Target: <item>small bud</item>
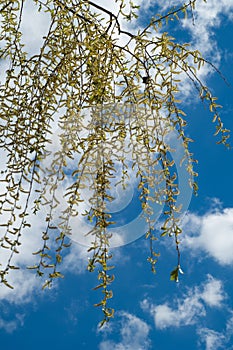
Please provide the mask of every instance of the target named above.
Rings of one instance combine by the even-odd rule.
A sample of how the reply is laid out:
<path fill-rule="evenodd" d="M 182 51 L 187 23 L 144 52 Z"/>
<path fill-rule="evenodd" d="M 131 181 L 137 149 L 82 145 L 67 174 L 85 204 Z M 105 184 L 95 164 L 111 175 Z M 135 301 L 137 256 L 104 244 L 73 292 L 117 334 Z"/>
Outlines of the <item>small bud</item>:
<path fill-rule="evenodd" d="M 178 266 L 179 270 L 179 273 L 184 274 L 184 273 L 180 266 Z"/>
<path fill-rule="evenodd" d="M 148 84 L 149 80 L 149 76 L 145 76 L 141 79 L 143 79 L 143 83 L 146 84 Z"/>

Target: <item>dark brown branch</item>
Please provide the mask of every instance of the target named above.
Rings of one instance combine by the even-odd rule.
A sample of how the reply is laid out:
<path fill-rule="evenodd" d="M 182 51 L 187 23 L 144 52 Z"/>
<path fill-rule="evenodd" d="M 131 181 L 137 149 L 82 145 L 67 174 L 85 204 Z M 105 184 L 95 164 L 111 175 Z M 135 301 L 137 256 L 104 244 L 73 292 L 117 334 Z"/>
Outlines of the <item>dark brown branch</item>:
<path fill-rule="evenodd" d="M 3 7 L 0 11 L 0 13 L 4 11 L 12 2 L 10 0 L 7 4 L 6 3 L 4 7 L 3 5 Z"/>

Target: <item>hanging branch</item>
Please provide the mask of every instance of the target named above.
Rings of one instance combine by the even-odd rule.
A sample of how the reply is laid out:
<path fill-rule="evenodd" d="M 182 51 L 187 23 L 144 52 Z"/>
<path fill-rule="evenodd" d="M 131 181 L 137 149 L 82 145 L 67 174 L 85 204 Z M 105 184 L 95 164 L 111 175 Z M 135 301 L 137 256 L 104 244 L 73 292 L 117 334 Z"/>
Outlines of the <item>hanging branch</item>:
<path fill-rule="evenodd" d="M 109 264 L 112 257 L 111 247 L 113 222 L 106 205 L 114 199 L 111 194 L 113 180 L 122 191 L 126 188 L 130 163 L 137 179 L 142 212 L 146 223 L 145 236 L 149 241 L 149 262 L 154 273 L 159 254 L 154 244 L 164 236 L 173 236 L 177 253 L 177 264 L 170 277 L 177 281 L 181 269 L 179 245 L 181 232 L 177 202 L 179 191 L 174 164 L 169 157 L 170 148 L 166 138 L 171 130 L 176 130 L 182 142 L 191 186 L 197 191 L 193 166 L 195 162 L 189 150 L 190 139 L 186 136 L 186 113 L 181 109 L 178 97 L 182 96 L 182 80 L 184 76 L 193 84 L 201 100 L 207 103 L 216 125 L 216 135 L 222 135 L 218 142 L 228 146 L 229 131 L 224 128 L 218 111 L 219 107 L 214 97 L 198 76 L 198 71 L 205 63 L 220 72 L 196 50 L 191 50 L 187 44 L 179 44 L 162 29 L 171 20 L 183 17 L 192 19 L 197 0 L 193 0 L 164 14 L 155 16 L 145 28 L 136 33 L 123 29 L 121 23 L 137 17 L 138 7 L 131 2 L 127 13 L 124 0 L 116 1 L 116 14 L 93 1 L 33 0 L 39 11 L 45 11 L 50 17 L 50 24 L 38 54 L 30 55 L 24 49 L 21 27 L 25 8 L 24 1 L 3 1 L 0 11 L 2 17 L 0 58 L 8 64 L 5 80 L 0 86 L 0 147 L 7 155 L 7 160 L 0 179 L 0 248 L 8 251 L 8 259 L 1 265 L 0 276 L 1 282 L 12 289 L 7 277 L 10 271 L 20 267 L 13 264 L 25 230 L 33 231 L 30 221 L 31 215 L 39 215 L 42 207 L 48 208 L 41 237 L 41 245 L 35 254 L 39 261 L 29 268 L 36 270 L 38 275 L 44 278 L 43 288 L 51 286 L 54 279 L 62 277 L 61 268 L 63 249 L 70 246 L 69 237 L 74 229 L 72 225 L 73 218 L 82 215 L 84 222 L 93 225 L 88 236 L 92 238 L 89 261 L 87 270 L 97 272 L 98 285 L 94 289 L 101 289 L 103 296 L 97 306 L 101 306 L 103 313 L 102 325 L 114 316 L 114 311 L 108 304 L 113 294 L 110 286 L 115 277 L 107 272 L 114 267 Z M 153 202 L 160 203 L 164 219 L 160 234 L 156 230 L 153 208 Z M 92 193 L 85 204 L 89 209 L 82 210 L 82 190 L 88 187 Z M 54 126 L 60 130 L 55 149 L 50 144 Z M 90 121 L 85 114 L 86 110 L 92 111 Z M 62 199 L 60 194 L 62 186 L 66 187 Z M 117 102 L 122 107 L 121 113 L 117 107 Z M 58 210 L 57 223 L 53 223 Z M 69 164 L 73 165 L 70 173 Z"/>

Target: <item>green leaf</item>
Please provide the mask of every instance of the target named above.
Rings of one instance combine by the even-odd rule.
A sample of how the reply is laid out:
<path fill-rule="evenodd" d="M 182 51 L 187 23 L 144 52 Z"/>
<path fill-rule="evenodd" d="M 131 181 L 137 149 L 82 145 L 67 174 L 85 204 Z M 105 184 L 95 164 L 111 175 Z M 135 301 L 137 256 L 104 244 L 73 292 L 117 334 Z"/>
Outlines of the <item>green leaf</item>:
<path fill-rule="evenodd" d="M 13 270 L 19 270 L 20 268 L 16 266 L 10 265 L 9 264 L 9 268 Z"/>
<path fill-rule="evenodd" d="M 11 285 L 5 280 L 2 281 L 8 288 L 13 289 L 15 288 Z"/>
<path fill-rule="evenodd" d="M 62 256 L 59 254 L 57 254 L 56 257 L 56 261 L 59 263 L 63 262 L 62 261 Z"/>
<path fill-rule="evenodd" d="M 171 281 L 175 281 L 178 282 L 179 268 L 180 267 L 176 267 L 170 274 L 170 279 Z"/>
<path fill-rule="evenodd" d="M 46 288 L 50 288 L 51 286 L 51 280 L 46 280 L 42 287 L 42 291 L 43 290 Z"/>
<path fill-rule="evenodd" d="M 48 277 L 53 278 L 64 278 L 64 275 L 57 271 L 48 275 L 50 276 Z"/>
<path fill-rule="evenodd" d="M 26 268 L 31 270 L 34 269 L 38 269 L 39 267 L 39 265 L 35 265 L 33 266 L 29 266 Z"/>

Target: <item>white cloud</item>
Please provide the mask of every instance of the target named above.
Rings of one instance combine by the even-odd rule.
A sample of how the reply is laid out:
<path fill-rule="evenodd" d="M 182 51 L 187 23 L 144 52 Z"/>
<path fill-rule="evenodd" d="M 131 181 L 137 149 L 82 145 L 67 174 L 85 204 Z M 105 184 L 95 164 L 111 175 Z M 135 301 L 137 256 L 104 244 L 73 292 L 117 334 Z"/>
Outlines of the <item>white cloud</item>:
<path fill-rule="evenodd" d="M 125 312 L 121 312 L 121 329 L 120 327 L 121 342 L 117 343 L 111 340 L 106 340 L 102 341 L 99 345 L 99 350 L 110 350 L 108 349 L 117 350 L 146 350 L 150 348 L 150 342 L 148 338 L 149 333 L 150 329 L 149 325 L 144 321 L 132 314 Z"/>
<path fill-rule="evenodd" d="M 68 253 L 64 258 L 62 266 L 62 270 L 76 274 L 80 274 L 84 273 L 87 269 L 88 262 L 88 258 L 92 255 L 86 251 L 88 248 L 75 243 L 73 243 L 69 249 Z"/>
<path fill-rule="evenodd" d="M 233 319 L 232 312 L 231 310 L 231 315 L 229 319 L 227 321 L 225 329 L 221 332 L 217 331 L 207 328 L 199 328 L 197 332 L 200 338 L 199 340 L 199 344 L 205 344 L 205 350 L 231 349 L 233 348 L 229 346 L 232 345 L 231 338 L 232 340 L 233 330 Z"/>
<path fill-rule="evenodd" d="M 222 282 L 219 280 L 215 279 L 210 275 L 208 275 L 208 281 L 204 286 L 203 290 L 200 294 L 200 297 L 205 303 L 206 304 L 211 307 L 220 307 L 222 306 L 222 302 L 225 298 L 225 294 L 223 291 Z"/>
<path fill-rule="evenodd" d="M 177 307 L 173 309 L 167 303 L 160 305 L 152 307 L 151 312 L 153 315 L 156 328 L 161 329 L 165 329 L 169 327 L 178 327 L 183 326 L 194 325 L 197 321 L 200 316 L 205 316 L 206 312 L 204 306 L 201 302 L 199 296 L 195 295 L 186 296 L 183 300 L 177 300 Z"/>
<path fill-rule="evenodd" d="M 0 300 L 6 300 L 13 304 L 21 304 L 30 302 L 36 296 L 41 289 L 42 279 L 36 278 L 35 273 L 23 269 L 21 270 L 12 271 L 7 280 L 9 284 L 15 288 L 11 289 L 0 283 Z"/>
<path fill-rule="evenodd" d="M 202 328 L 204 329 L 199 329 L 198 334 L 200 338 L 199 344 L 204 343 L 205 345 L 205 350 L 216 350 L 225 348 L 225 338 L 223 334 L 219 332 L 206 328 Z"/>
<path fill-rule="evenodd" d="M 228 0 L 213 0 L 205 2 L 200 0 L 195 2 L 195 8 L 191 16 L 190 7 L 188 12 L 190 16 L 186 19 L 181 19 L 180 21 L 183 30 L 187 31 L 190 35 L 189 45 L 191 49 L 198 50 L 204 58 L 208 60 L 217 67 L 220 65 L 223 54 L 219 48 L 215 35 L 215 31 L 226 19 L 231 20 L 233 19 L 232 13 L 233 7 L 233 2 Z M 188 77 L 183 74 L 179 77 L 182 81 L 180 86 L 183 97 L 189 97 L 193 91 L 193 87 Z M 198 71 L 198 77 L 204 85 L 206 85 L 206 81 L 214 71 L 210 65 L 206 64 Z M 161 2 L 160 7 L 160 12 L 164 14 L 173 6 L 181 7 L 184 2 L 180 0 L 175 0 L 171 1 Z M 190 102 L 187 98 L 186 103 Z"/>
<path fill-rule="evenodd" d="M 151 314 L 154 319 L 154 322 L 157 329 L 165 330 L 170 327 L 175 328 L 192 325 L 196 327 L 196 331 L 198 336 L 198 345 L 204 350 L 209 350 L 232 349 L 230 348 L 233 332 L 233 314 L 232 310 L 227 310 L 230 312 L 230 316 L 227 321 L 226 326 L 222 331 L 218 331 L 205 327 L 201 327 L 202 321 L 207 315 L 207 306 L 211 308 L 221 308 L 225 305 L 223 303 L 227 296 L 224 291 L 222 282 L 214 278 L 209 274 L 206 281 L 200 285 L 189 289 L 183 294 L 183 298 L 175 299 L 173 304 L 170 302 L 165 302 L 164 304 L 156 305 L 148 299 L 144 299 L 141 303 L 141 308 L 145 311 Z"/>
<path fill-rule="evenodd" d="M 37 295 L 36 290 L 41 291 L 42 280 L 40 278 L 36 278 L 36 274 L 35 270 L 28 270 L 27 266 L 35 265 L 40 259 L 39 255 L 33 255 L 32 253 L 37 251 L 42 247 L 41 233 L 43 230 L 43 213 L 37 216 L 32 215 L 28 220 L 31 224 L 31 228 L 25 228 L 20 240 L 21 245 L 18 248 L 19 253 L 14 255 L 12 259 L 11 265 L 21 268 L 18 270 L 10 270 L 6 278 L 8 282 L 15 289 L 10 289 L 2 283 L 0 285 L 0 300 L 6 300 L 12 303 L 18 304 L 27 303 L 31 301 Z M 8 249 L 1 248 L 1 256 L 0 263 L 2 264 L 2 268 L 4 269 L 10 256 L 11 251 Z"/>
<path fill-rule="evenodd" d="M 26 52 L 30 55 L 37 54 L 39 53 L 39 49 L 43 41 L 42 37 L 46 35 L 50 24 L 49 15 L 43 11 L 39 12 L 38 9 L 39 4 L 36 6 L 34 1 L 29 1 L 27 0 L 24 5 L 23 15 L 22 18 L 21 29 L 23 36 L 23 42 L 25 46 L 24 48 Z"/>
<path fill-rule="evenodd" d="M 233 335 L 233 310 L 231 313 L 231 316 L 228 320 L 226 326 L 226 335 L 228 340 L 230 340 Z"/>
<path fill-rule="evenodd" d="M 213 212 L 208 213 L 202 216 L 200 216 L 193 214 L 188 214 L 184 222 L 184 233 L 183 246 L 190 250 L 194 251 L 195 253 L 200 254 L 201 251 L 205 251 L 209 256 L 214 258 L 219 264 L 224 265 L 232 265 L 233 263 L 233 208 L 227 208 L 223 210 L 218 209 Z"/>
<path fill-rule="evenodd" d="M 158 305 L 151 303 L 148 299 L 144 299 L 141 304 L 142 309 L 148 312 L 153 316 L 156 328 L 161 329 L 165 329 L 169 327 L 176 327 L 192 325 L 196 325 L 201 318 L 206 316 L 206 305 L 210 307 L 218 307 L 222 306 L 222 303 L 226 296 L 223 290 L 222 282 L 209 275 L 207 277 L 207 281 L 201 285 L 188 290 L 186 294 L 182 298 L 175 300 L 175 306 L 170 306 L 168 302 Z"/>
<path fill-rule="evenodd" d="M 221 53 L 218 48 L 216 40 L 214 34 L 214 30 L 220 26 L 224 18 L 224 16 L 230 20 L 232 20 L 233 2 L 228 0 L 213 0 L 205 2 L 199 1 L 194 12 L 195 20 L 195 25 L 192 25 L 190 21 L 184 21 L 184 27 L 188 28 L 191 31 L 194 45 L 206 56 L 211 58 L 211 62 L 218 64 L 221 59 Z"/>
<path fill-rule="evenodd" d="M 23 326 L 24 322 L 24 316 L 19 314 L 16 314 L 14 320 L 5 320 L 2 318 L 0 318 L 0 329 L 2 329 L 6 332 L 9 333 L 13 333 L 18 327 L 19 326 Z"/>

